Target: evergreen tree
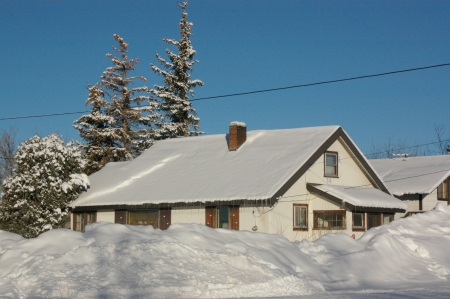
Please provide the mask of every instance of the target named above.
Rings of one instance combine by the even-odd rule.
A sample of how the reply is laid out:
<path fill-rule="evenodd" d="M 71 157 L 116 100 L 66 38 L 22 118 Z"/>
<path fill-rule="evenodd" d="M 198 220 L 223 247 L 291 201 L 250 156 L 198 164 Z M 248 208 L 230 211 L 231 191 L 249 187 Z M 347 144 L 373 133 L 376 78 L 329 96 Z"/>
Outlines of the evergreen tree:
<path fill-rule="evenodd" d="M 114 39 L 119 43 L 119 48 L 113 47 L 115 51 L 119 53 L 120 58 L 110 54 L 105 55 L 112 60 L 113 66 L 107 68 L 101 77 L 101 81 L 94 86 L 89 88 L 89 96 L 86 104 L 92 104 L 91 114 L 83 116 L 75 121 L 74 127 L 79 130 L 80 135 L 86 142 L 82 147 L 88 160 L 86 172 L 90 174 L 101 169 L 108 161 L 124 161 L 137 156 L 152 145 L 154 137 L 153 123 L 158 116 L 155 111 L 159 104 L 146 94 L 150 91 L 148 87 L 131 87 L 135 80 L 147 81 L 143 76 L 129 77 L 129 73 L 134 70 L 134 66 L 138 63 L 139 59 L 128 59 L 128 45 L 119 35 L 113 34 Z M 141 106 L 142 101 L 150 104 Z"/>
<path fill-rule="evenodd" d="M 42 138 L 35 136 L 24 142 L 19 146 L 15 156 L 16 168 L 12 176 L 5 180 L 3 184 L 4 193 L 2 195 L 0 203 L 0 229 L 16 233 L 28 238 L 34 237 L 51 228 L 63 227 L 68 218 L 68 203 L 75 199 L 81 190 L 87 188 L 88 182 L 87 176 L 81 173 L 84 163 L 79 150 L 72 142 L 65 145 L 62 139 L 55 134 Z"/>
<path fill-rule="evenodd" d="M 123 149 L 116 147 L 115 140 L 120 140 L 116 129 L 112 127 L 115 123 L 115 119 L 105 113 L 105 108 L 107 104 L 103 93 L 97 83 L 95 86 L 89 87 L 89 95 L 85 105 L 92 104 L 91 114 L 84 115 L 74 122 L 74 127 L 78 130 L 80 135 L 86 142 L 86 144 L 79 144 L 84 154 L 86 161 L 84 172 L 89 175 L 101 169 L 104 165 L 110 161 L 118 160 L 124 156 Z"/>
<path fill-rule="evenodd" d="M 156 138 L 162 139 L 180 136 L 189 136 L 191 130 L 198 133 L 199 120 L 196 116 L 196 112 L 189 100 L 189 96 L 193 96 L 194 92 L 192 88 L 203 85 L 203 82 L 199 80 L 191 80 L 189 72 L 192 72 L 194 64 L 199 61 L 193 59 L 196 53 L 191 44 L 190 37 L 193 24 L 187 20 L 188 16 L 186 9 L 188 3 L 187 1 L 177 5 L 182 9 L 182 17 L 179 24 L 181 31 L 181 37 L 179 41 L 171 39 L 162 39 L 166 43 L 177 47 L 178 53 L 165 49 L 170 61 L 165 60 L 156 52 L 157 59 L 165 69 L 161 69 L 151 63 L 152 69 L 158 74 L 163 76 L 164 86 L 155 85 L 151 92 L 162 100 L 160 107 L 162 121 L 158 125 L 159 129 Z"/>

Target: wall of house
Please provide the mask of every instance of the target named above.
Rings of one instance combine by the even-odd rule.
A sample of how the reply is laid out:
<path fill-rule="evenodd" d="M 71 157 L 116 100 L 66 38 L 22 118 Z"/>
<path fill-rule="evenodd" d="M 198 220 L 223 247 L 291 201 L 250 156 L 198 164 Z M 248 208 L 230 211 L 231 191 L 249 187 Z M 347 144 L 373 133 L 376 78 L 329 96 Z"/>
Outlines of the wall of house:
<path fill-rule="evenodd" d="M 270 233 L 270 220 L 269 222 L 270 216 L 271 208 L 262 204 L 257 204 L 254 206 L 241 206 L 239 210 L 239 229 L 242 230 L 253 231 L 253 229 L 256 225 L 256 231 L 259 232 Z"/>
<path fill-rule="evenodd" d="M 205 224 L 205 207 L 201 207 L 199 206 L 197 207 L 176 207 L 172 208 L 171 215 L 171 222 L 172 224 L 177 223 L 192 223 Z"/>
<path fill-rule="evenodd" d="M 314 224 L 314 220 L 313 216 L 314 210 L 344 210 L 343 208 L 329 201 L 324 198 L 310 193 L 306 188 L 306 183 L 331 184 L 347 186 L 363 186 L 372 187 L 371 183 L 350 153 L 347 147 L 343 141 L 338 140 L 329 147 L 328 151 L 338 152 L 338 177 L 334 178 L 324 177 L 324 155 L 321 156 L 310 168 L 282 197 L 268 215 L 270 225 L 268 231 L 264 232 L 282 234 L 291 241 L 304 239 L 313 240 L 327 233 L 341 232 L 357 238 L 361 236 L 364 232 L 354 232 L 352 229 L 352 213 L 346 210 L 346 229 L 340 230 L 319 230 L 313 229 Z M 308 204 L 308 231 L 294 231 L 293 226 L 293 204 Z"/>
<path fill-rule="evenodd" d="M 99 221 L 105 222 L 109 222 L 114 223 L 115 221 L 115 211 L 113 210 L 100 210 L 98 211 L 97 212 L 97 222 L 101 222 Z"/>
<path fill-rule="evenodd" d="M 396 213 L 396 218 L 398 215 L 398 218 L 404 217 L 407 212 L 414 211 L 418 211 L 420 210 L 419 201 L 419 195 L 417 194 L 404 194 L 406 195 L 399 196 L 397 197 L 401 200 L 406 203 L 408 207 L 406 212 L 404 213 Z M 427 211 L 433 209 L 436 205 L 438 201 L 437 196 L 437 188 L 430 193 L 428 194 L 424 194 L 422 200 L 422 210 Z"/>

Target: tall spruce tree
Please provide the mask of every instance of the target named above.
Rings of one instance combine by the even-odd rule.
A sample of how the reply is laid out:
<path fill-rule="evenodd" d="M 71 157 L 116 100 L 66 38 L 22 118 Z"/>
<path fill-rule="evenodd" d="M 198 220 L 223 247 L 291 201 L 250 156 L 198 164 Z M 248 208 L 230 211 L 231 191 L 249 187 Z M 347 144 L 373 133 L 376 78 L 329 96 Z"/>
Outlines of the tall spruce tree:
<path fill-rule="evenodd" d="M 74 127 L 78 130 L 80 135 L 86 142 L 86 144 L 78 144 L 82 149 L 85 158 L 87 162 L 84 171 L 88 175 L 100 170 L 104 165 L 110 161 L 118 160 L 122 157 L 126 156 L 122 148 L 116 147 L 115 140 L 119 140 L 118 130 L 114 128 L 115 120 L 112 116 L 106 115 L 105 111 L 107 104 L 102 91 L 97 84 L 89 88 L 89 95 L 86 104 L 92 105 L 92 109 L 90 114 L 84 115 L 74 122 Z"/>
<path fill-rule="evenodd" d="M 68 218 L 68 204 L 77 197 L 80 191 L 87 188 L 88 183 L 87 176 L 81 173 L 84 166 L 84 161 L 78 148 L 71 142 L 65 145 L 62 139 L 55 134 L 42 138 L 35 136 L 24 142 L 19 146 L 15 156 L 16 166 L 13 175 L 4 181 L 3 186 L 4 192 L 1 197 L 0 206 L 0 229 L 16 233 L 28 238 L 32 238 L 49 229 L 63 227 Z"/>
<path fill-rule="evenodd" d="M 90 174 L 101 169 L 108 161 L 124 161 L 137 156 L 153 144 L 154 136 L 153 124 L 158 116 L 155 112 L 159 104 L 149 96 L 150 89 L 146 86 L 140 87 L 131 87 L 135 80 L 147 81 L 143 76 L 128 76 L 139 60 L 128 58 L 128 45 L 119 35 L 113 34 L 114 39 L 119 43 L 119 48 L 113 47 L 114 51 L 120 54 L 118 58 L 111 54 L 105 55 L 111 59 L 113 65 L 105 70 L 101 77 L 101 81 L 94 86 L 89 88 L 89 96 L 86 104 L 92 104 L 91 114 L 83 116 L 74 122 L 74 127 L 79 130 L 80 136 L 87 142 L 82 146 L 88 160 L 86 171 Z M 142 101 L 146 104 L 141 106 Z"/>
<path fill-rule="evenodd" d="M 202 86 L 203 82 L 197 79 L 191 80 L 189 72 L 192 72 L 194 64 L 199 61 L 193 59 L 196 52 L 191 45 L 190 36 L 193 23 L 188 22 L 188 14 L 186 10 L 188 2 L 186 1 L 178 5 L 182 10 L 182 17 L 179 24 L 181 31 L 181 37 L 179 41 L 171 39 L 162 39 L 166 44 L 174 45 L 177 49 L 179 53 L 175 53 L 168 49 L 166 51 L 170 61 L 165 60 L 156 52 L 157 59 L 165 69 L 161 69 L 153 64 L 151 66 L 155 73 L 163 76 L 164 85 L 155 85 L 151 92 L 161 100 L 160 108 L 162 121 L 158 123 L 158 128 L 157 138 L 162 139 L 180 136 L 189 136 L 190 132 L 198 132 L 199 120 L 196 116 L 196 112 L 188 98 L 194 94 L 193 88 L 197 86 Z"/>

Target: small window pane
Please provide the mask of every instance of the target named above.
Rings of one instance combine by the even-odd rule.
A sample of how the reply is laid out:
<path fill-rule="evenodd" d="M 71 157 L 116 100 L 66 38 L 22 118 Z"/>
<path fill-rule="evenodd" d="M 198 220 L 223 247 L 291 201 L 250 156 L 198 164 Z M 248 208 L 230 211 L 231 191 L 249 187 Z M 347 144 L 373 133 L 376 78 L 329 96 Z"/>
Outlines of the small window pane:
<path fill-rule="evenodd" d="M 217 208 L 218 210 L 218 223 L 217 227 L 220 228 L 229 229 L 229 207 L 227 206 L 221 206 Z"/>
<path fill-rule="evenodd" d="M 294 227 L 299 228 L 307 228 L 307 208 L 302 206 L 294 206 Z"/>
<path fill-rule="evenodd" d="M 325 156 L 325 175 L 328 176 L 337 176 L 337 154 L 331 153 L 326 153 Z"/>
<path fill-rule="evenodd" d="M 361 213 L 353 213 L 353 227 L 358 228 L 363 228 L 363 214 Z"/>
<path fill-rule="evenodd" d="M 75 214 L 76 220 L 76 226 L 75 230 L 77 231 L 84 232 L 84 214 Z"/>

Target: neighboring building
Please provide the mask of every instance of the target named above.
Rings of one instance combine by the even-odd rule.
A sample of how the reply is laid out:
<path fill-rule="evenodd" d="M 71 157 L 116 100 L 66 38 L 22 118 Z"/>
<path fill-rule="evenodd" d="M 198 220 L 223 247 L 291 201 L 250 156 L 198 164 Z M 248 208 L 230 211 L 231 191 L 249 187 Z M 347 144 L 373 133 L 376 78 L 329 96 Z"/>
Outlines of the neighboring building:
<path fill-rule="evenodd" d="M 357 147 L 340 126 L 332 126 L 277 130 L 246 131 L 245 123 L 232 122 L 228 134 L 171 139 L 159 141 L 133 161 L 108 163 L 103 169 L 89 177 L 91 184 L 90 188 L 71 204 L 73 213 L 72 229 L 83 231 L 86 224 L 98 221 L 104 221 L 134 225 L 151 225 L 156 228 L 165 229 L 172 223 L 199 223 L 215 228 L 255 231 L 285 235 L 289 240 L 314 239 L 328 232 L 341 232 L 358 237 L 368 228 L 392 221 L 396 212 L 405 212 L 406 204 L 392 196 L 376 173 Z"/>
<path fill-rule="evenodd" d="M 437 202 L 443 202 L 450 205 L 449 183 L 450 169 L 450 155 L 439 155 L 435 156 L 427 156 L 387 159 L 373 159 L 369 160 L 372 165 L 380 176 L 391 193 L 393 195 L 405 202 L 408 206 L 407 212 L 399 216 L 407 216 L 429 210 L 435 207 Z"/>

